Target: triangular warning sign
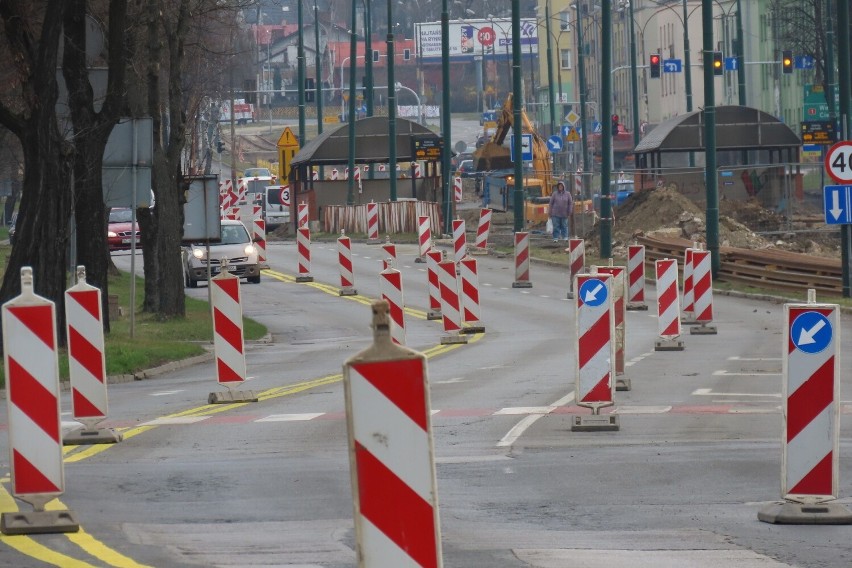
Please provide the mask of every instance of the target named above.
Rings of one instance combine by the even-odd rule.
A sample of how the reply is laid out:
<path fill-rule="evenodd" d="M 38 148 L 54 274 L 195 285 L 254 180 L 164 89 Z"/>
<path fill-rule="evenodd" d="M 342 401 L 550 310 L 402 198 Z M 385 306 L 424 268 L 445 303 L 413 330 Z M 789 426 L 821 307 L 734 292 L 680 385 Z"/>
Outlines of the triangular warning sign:
<path fill-rule="evenodd" d="M 576 128 L 572 127 L 571 127 L 565 139 L 569 142 L 575 142 L 580 141 L 580 137 L 578 133 Z"/>
<path fill-rule="evenodd" d="M 277 147 L 282 148 L 290 147 L 294 147 L 298 148 L 299 146 L 298 138 L 296 136 L 290 128 L 286 126 L 283 132 L 277 143 Z"/>

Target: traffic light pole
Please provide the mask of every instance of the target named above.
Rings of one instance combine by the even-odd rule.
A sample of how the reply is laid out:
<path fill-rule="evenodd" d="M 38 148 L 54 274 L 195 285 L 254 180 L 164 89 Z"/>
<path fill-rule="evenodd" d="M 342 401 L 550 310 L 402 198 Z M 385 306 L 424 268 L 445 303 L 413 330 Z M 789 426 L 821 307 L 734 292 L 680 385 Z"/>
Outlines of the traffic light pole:
<path fill-rule="evenodd" d="M 601 66 L 601 115 L 602 119 L 601 152 L 602 161 L 600 181 L 601 185 L 600 196 L 601 219 L 600 224 L 600 255 L 602 259 L 609 259 L 612 254 L 612 222 L 611 183 L 613 137 L 613 121 L 605 119 L 612 116 L 612 81 L 611 77 L 612 59 L 612 47 L 611 43 L 612 25 L 611 0 L 601 0 L 602 49 Z"/>
<path fill-rule="evenodd" d="M 850 135 L 850 113 L 852 109 L 850 103 L 850 40 L 848 31 L 850 23 L 849 2 L 839 0 L 836 4 L 837 12 L 837 32 L 838 50 L 839 108 L 841 120 L 841 133 L 845 141 Z M 843 224 L 841 230 L 842 296 L 848 298 L 852 289 L 850 282 L 850 267 L 852 267 L 852 224 Z M 827 96 L 833 96 L 832 92 Z"/>
<path fill-rule="evenodd" d="M 704 61 L 704 96 L 705 104 L 704 111 L 705 129 L 704 133 L 705 151 L 706 220 L 707 249 L 711 255 L 711 271 L 714 278 L 718 275 L 720 265 L 719 248 L 719 223 L 716 142 L 715 92 L 716 62 L 713 40 L 713 0 L 702 0 L 703 41 Z"/>

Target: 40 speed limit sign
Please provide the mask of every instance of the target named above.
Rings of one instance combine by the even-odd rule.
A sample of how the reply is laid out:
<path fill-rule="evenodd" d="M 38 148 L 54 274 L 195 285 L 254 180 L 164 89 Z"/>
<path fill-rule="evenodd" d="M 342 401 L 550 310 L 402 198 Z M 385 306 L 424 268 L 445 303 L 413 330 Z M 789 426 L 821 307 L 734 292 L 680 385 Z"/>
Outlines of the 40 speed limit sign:
<path fill-rule="evenodd" d="M 852 141 L 841 141 L 830 147 L 826 154 L 824 161 L 825 168 L 830 177 L 840 184 L 852 184 Z"/>

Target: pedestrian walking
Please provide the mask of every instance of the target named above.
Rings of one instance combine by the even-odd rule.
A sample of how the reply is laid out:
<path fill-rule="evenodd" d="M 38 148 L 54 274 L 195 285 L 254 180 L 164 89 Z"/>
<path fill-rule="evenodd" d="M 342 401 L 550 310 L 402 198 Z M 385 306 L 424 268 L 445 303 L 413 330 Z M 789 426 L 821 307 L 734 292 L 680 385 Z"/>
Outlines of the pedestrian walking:
<path fill-rule="evenodd" d="M 569 236 L 568 219 L 573 207 L 573 197 L 566 189 L 565 183 L 560 180 L 550 198 L 548 212 L 553 228 L 552 234 L 554 243 L 560 240 L 567 241 Z"/>

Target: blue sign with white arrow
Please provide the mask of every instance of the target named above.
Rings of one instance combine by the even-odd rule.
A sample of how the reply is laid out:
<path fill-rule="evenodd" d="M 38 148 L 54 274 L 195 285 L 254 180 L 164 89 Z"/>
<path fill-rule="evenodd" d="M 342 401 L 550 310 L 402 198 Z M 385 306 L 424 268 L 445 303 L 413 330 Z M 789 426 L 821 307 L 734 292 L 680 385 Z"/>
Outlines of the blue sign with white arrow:
<path fill-rule="evenodd" d="M 738 57 L 726 57 L 724 60 L 724 69 L 727 71 L 734 71 L 738 70 Z"/>
<path fill-rule="evenodd" d="M 562 151 L 563 147 L 563 142 L 562 137 L 557 135 L 553 135 L 548 138 L 547 142 L 548 150 L 553 153 Z"/>
<path fill-rule="evenodd" d="M 587 279 L 589 280 L 584 281 L 579 290 L 580 297 L 585 304 L 591 307 L 597 307 L 604 303 L 607 299 L 607 288 L 602 280 L 594 278 Z"/>
<path fill-rule="evenodd" d="M 663 61 L 663 72 L 668 73 L 678 73 L 682 72 L 682 60 L 678 59 L 667 59 Z"/>
<path fill-rule="evenodd" d="M 796 317 L 791 326 L 790 331 L 792 340 L 797 349 L 809 354 L 815 354 L 820 352 L 830 345 L 833 337 L 833 332 L 831 324 L 827 317 L 816 311 L 808 311 L 802 313 Z"/>
<path fill-rule="evenodd" d="M 798 55 L 794 57 L 794 68 L 799 69 L 814 69 L 816 62 L 814 57 L 809 55 Z"/>
<path fill-rule="evenodd" d="M 830 225 L 843 224 L 852 224 L 852 186 L 844 185 L 836 185 L 834 186 L 824 186 L 824 211 L 826 223 Z"/>

